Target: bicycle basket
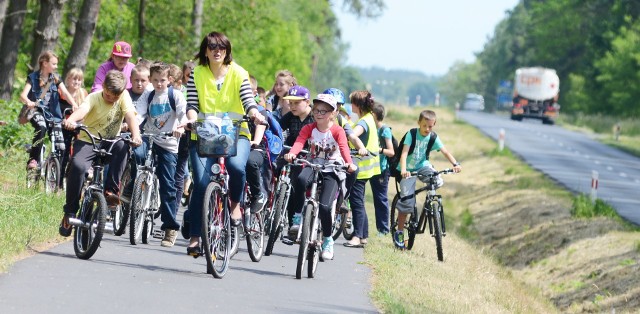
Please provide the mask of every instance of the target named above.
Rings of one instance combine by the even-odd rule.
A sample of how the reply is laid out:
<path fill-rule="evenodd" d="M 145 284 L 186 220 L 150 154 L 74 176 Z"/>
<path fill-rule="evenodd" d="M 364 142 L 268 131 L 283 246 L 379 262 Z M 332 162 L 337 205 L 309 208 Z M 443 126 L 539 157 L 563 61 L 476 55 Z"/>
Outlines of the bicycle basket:
<path fill-rule="evenodd" d="M 220 126 L 212 121 L 205 120 L 201 122 L 196 122 L 197 146 L 197 152 L 200 157 L 212 157 L 216 158 L 223 157 L 234 157 L 237 153 L 237 144 L 239 133 L 239 127 L 235 127 L 235 134 L 231 136 L 226 135 L 221 133 Z"/>

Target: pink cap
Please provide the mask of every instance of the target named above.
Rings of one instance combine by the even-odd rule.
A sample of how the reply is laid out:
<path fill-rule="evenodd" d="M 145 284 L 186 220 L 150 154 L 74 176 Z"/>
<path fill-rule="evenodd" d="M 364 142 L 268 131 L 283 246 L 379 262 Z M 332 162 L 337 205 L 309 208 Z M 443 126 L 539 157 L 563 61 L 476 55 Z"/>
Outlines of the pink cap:
<path fill-rule="evenodd" d="M 122 41 L 120 41 L 115 43 L 112 50 L 112 54 L 116 56 L 129 58 L 132 57 L 131 48 L 130 44 L 126 42 Z"/>

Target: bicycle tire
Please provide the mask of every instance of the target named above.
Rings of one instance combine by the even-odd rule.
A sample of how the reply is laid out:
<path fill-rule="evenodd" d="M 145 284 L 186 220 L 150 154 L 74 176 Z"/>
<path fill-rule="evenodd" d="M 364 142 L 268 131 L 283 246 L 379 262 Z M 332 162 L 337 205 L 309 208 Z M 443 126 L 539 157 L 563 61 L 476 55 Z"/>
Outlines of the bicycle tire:
<path fill-rule="evenodd" d="M 219 186 L 210 182 L 205 191 L 202 213 L 202 245 L 207 263 L 207 272 L 212 274 L 216 278 L 220 279 L 224 277 L 228 269 L 231 256 L 230 251 L 231 247 L 230 222 L 230 217 L 226 202 L 221 194 Z"/>
<path fill-rule="evenodd" d="M 286 196 L 286 191 L 288 188 L 287 184 L 283 183 L 278 191 L 277 197 L 273 207 L 274 215 L 271 224 L 270 232 L 265 251 L 264 255 L 268 256 L 272 254 L 274 246 L 280 235 L 284 227 L 284 223 L 289 223 L 284 221 L 284 216 L 283 214 L 286 209 L 284 205 L 285 200 Z"/>
<path fill-rule="evenodd" d="M 102 239 L 106 222 L 106 214 L 107 206 L 106 201 L 101 191 L 93 191 L 88 198 L 83 199 L 79 217 L 83 221 L 83 226 L 74 226 L 74 252 L 78 258 L 86 260 L 90 258 L 94 255 L 98 248 Z M 87 196 L 85 192 L 85 197 Z"/>
<path fill-rule="evenodd" d="M 399 200 L 399 194 L 396 194 L 393 199 L 391 204 L 390 215 L 390 232 L 392 236 L 392 244 L 393 242 L 395 247 L 395 244 L 393 237 L 394 235 L 397 230 L 397 211 L 396 207 Z"/>
<path fill-rule="evenodd" d="M 147 178 L 147 174 L 141 172 L 136 179 L 133 190 L 131 201 L 129 231 L 129 240 L 132 245 L 136 245 L 141 238 L 143 226 L 145 219 L 145 199 L 148 192 Z"/>
<path fill-rule="evenodd" d="M 301 233 L 300 239 L 299 250 L 297 258 L 296 275 L 296 279 L 302 279 L 302 273 L 304 269 L 304 265 L 307 260 L 309 250 L 310 228 L 311 212 L 314 208 L 310 208 L 311 204 L 307 204 L 305 209 L 304 216 L 301 227 L 302 228 Z"/>
<path fill-rule="evenodd" d="M 308 278 L 314 278 L 315 273 L 320 259 L 320 247 L 318 239 L 319 237 L 322 238 L 320 224 L 315 222 L 315 221 L 320 218 L 313 214 L 319 212 L 315 211 L 311 214 L 309 241 L 310 245 L 308 247 L 308 261 L 307 274 Z"/>
<path fill-rule="evenodd" d="M 142 238 L 141 240 L 143 244 L 149 244 L 149 240 L 152 238 L 153 226 L 153 221 L 149 220 L 150 219 L 145 219 L 142 230 Z"/>
<path fill-rule="evenodd" d="M 349 214 L 345 213 L 338 213 L 335 217 L 333 227 L 332 237 L 335 241 L 336 240 L 342 235 L 346 225 L 347 215 Z M 351 237 L 353 237 L 353 235 L 351 232 Z"/>
<path fill-rule="evenodd" d="M 249 230 L 247 232 L 245 229 L 246 235 L 247 248 L 250 257 L 253 262 L 259 262 L 263 256 L 264 250 L 264 239 L 265 235 L 263 231 L 264 227 L 261 212 L 250 215 L 251 219 L 249 225 L 244 227 Z"/>
<path fill-rule="evenodd" d="M 432 201 L 430 207 L 431 205 L 431 210 L 433 214 L 432 216 L 434 229 L 434 237 L 436 244 L 436 249 L 437 257 L 439 261 L 443 261 L 443 249 L 442 236 L 443 238 L 442 229 L 442 220 L 439 203 L 436 201 Z"/>
<path fill-rule="evenodd" d="M 414 244 L 416 235 L 417 234 L 418 222 L 417 208 L 414 204 L 414 208 L 413 211 L 411 215 L 405 224 L 405 229 L 407 230 L 407 234 L 408 238 L 405 247 L 407 250 L 411 250 Z M 420 215 L 424 215 L 424 211 L 427 209 L 423 209 L 423 213 Z"/>
<path fill-rule="evenodd" d="M 127 224 L 129 220 L 130 211 L 129 209 L 129 205 L 125 204 L 126 203 L 121 203 L 116 210 L 112 212 L 113 226 L 115 236 L 120 236 L 125 233 Z"/>
<path fill-rule="evenodd" d="M 349 215 L 351 212 L 350 208 L 345 215 L 345 223 L 344 225 L 342 234 L 344 238 L 348 241 L 349 241 L 353 238 L 355 230 L 353 222 L 352 221 L 349 225 L 347 222 L 349 219 Z M 348 200 L 343 201 L 344 204 L 345 202 L 345 207 L 349 208 L 346 205 L 347 201 Z"/>
<path fill-rule="evenodd" d="M 45 163 L 45 171 L 44 180 L 45 192 L 46 194 L 57 193 L 59 189 L 60 171 L 60 162 L 58 158 L 52 157 L 48 157 Z"/>

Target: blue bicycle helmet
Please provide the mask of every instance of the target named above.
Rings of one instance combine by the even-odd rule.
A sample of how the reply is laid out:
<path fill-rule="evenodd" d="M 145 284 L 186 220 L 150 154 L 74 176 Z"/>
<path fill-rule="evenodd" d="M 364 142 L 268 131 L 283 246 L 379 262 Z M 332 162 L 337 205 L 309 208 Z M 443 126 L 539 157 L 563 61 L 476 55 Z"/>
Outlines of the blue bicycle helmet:
<path fill-rule="evenodd" d="M 328 94 L 332 95 L 336 99 L 338 104 L 345 104 L 345 98 L 344 93 L 340 90 L 336 88 L 328 88 L 330 89 L 326 89 L 322 94 Z"/>

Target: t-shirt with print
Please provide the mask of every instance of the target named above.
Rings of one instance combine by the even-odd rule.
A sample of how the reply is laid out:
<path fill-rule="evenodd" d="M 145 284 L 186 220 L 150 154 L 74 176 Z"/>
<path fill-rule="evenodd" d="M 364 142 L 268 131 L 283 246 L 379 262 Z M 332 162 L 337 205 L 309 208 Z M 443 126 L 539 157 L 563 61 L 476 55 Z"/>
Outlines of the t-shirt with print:
<path fill-rule="evenodd" d="M 98 91 L 88 95 L 85 99 L 81 106 L 88 107 L 88 112 L 84 119 L 84 123 L 94 135 L 100 134 L 105 138 L 114 138 L 120 134 L 121 126 L 123 120 L 126 113 L 135 111 L 130 97 L 127 92 L 122 93 L 121 97 L 112 104 L 107 104 L 102 96 L 102 91 Z M 79 139 L 90 143 L 91 141 L 85 133 L 81 131 Z"/>
<path fill-rule="evenodd" d="M 386 143 L 386 139 L 387 139 L 391 140 L 392 138 L 391 128 L 386 126 L 382 126 L 379 130 L 383 130 L 379 134 L 381 142 L 382 142 Z M 380 167 L 381 171 L 385 171 L 388 167 L 388 161 L 387 156 L 381 153 L 379 154 L 380 158 Z M 393 147 L 389 147 L 387 148 L 393 149 Z"/>
<path fill-rule="evenodd" d="M 175 102 L 175 112 L 171 107 L 169 97 L 168 88 L 161 92 L 156 91 L 154 97 L 149 105 L 147 102 L 150 92 L 146 90 L 140 97 L 137 108 L 138 112 L 142 115 L 146 114 L 147 121 L 144 126 L 144 132 L 149 133 L 170 132 L 175 130 L 177 126 L 186 121 L 186 100 L 183 94 L 177 91 L 172 92 Z M 172 153 L 178 153 L 178 139 L 172 136 L 164 137 L 154 137 L 154 144 Z"/>
<path fill-rule="evenodd" d="M 319 147 L 319 153 L 312 155 L 314 159 L 337 161 L 341 163 L 352 163 L 349 149 L 345 132 L 339 125 L 335 124 L 327 130 L 323 132 L 317 129 L 317 124 L 315 122 L 304 126 L 301 130 L 300 133 L 291 149 L 290 153 L 297 155 L 306 143 L 310 143 L 310 148 L 313 154 L 316 152 L 315 147 Z M 328 168 L 322 172 L 334 172 L 333 168 Z"/>
<path fill-rule="evenodd" d="M 139 109 L 139 102 L 143 101 L 143 98 L 140 96 L 143 94 L 138 94 L 129 89 L 128 91 L 137 114 L 136 113 L 136 118 L 138 122 L 138 126 L 139 125 L 143 122 L 146 117 L 146 112 L 141 112 Z"/>
<path fill-rule="evenodd" d="M 421 136 L 419 129 L 416 133 L 417 135 L 416 144 L 412 154 L 407 156 L 407 161 L 406 168 L 408 172 L 415 171 L 420 169 L 431 165 L 428 159 L 426 159 L 426 151 L 430 137 L 430 133 L 425 136 Z M 444 146 L 438 135 L 435 140 L 434 144 L 431 151 L 439 151 Z M 411 132 L 407 132 L 404 143 L 405 148 L 411 146 L 412 139 Z M 396 169 L 400 170 L 400 163 Z"/>

